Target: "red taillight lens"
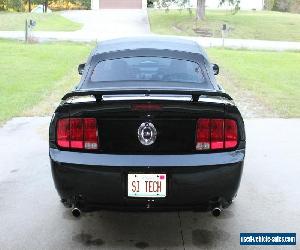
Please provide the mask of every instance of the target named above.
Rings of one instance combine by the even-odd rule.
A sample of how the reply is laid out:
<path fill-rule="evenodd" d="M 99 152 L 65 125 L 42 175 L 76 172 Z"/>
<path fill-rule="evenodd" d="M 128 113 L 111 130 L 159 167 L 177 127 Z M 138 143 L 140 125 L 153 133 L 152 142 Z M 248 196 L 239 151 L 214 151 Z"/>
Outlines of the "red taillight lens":
<path fill-rule="evenodd" d="M 206 150 L 210 149 L 210 119 L 198 119 L 197 123 L 196 136 L 196 150 Z"/>
<path fill-rule="evenodd" d="M 57 121 L 57 145 L 62 148 L 73 149 L 84 149 L 91 150 L 98 149 L 98 131 L 97 122 L 95 118 L 72 118 L 68 119 L 64 118 Z"/>
<path fill-rule="evenodd" d="M 70 146 L 70 128 L 69 119 L 59 119 L 57 125 L 57 145 L 60 147 L 65 148 L 69 148 Z"/>
<path fill-rule="evenodd" d="M 225 122 L 225 129 L 224 127 L 225 133 L 225 148 L 233 148 L 237 146 L 238 133 L 237 130 L 237 123 L 233 120 L 226 119 Z"/>
<path fill-rule="evenodd" d="M 200 151 L 205 150 L 231 149 L 236 147 L 238 143 L 238 137 L 237 124 L 235 120 L 227 119 L 210 119 L 202 118 L 197 120 L 196 135 L 196 150 Z"/>
<path fill-rule="evenodd" d="M 98 135 L 97 122 L 95 118 L 85 118 L 84 121 L 84 148 L 87 149 L 97 149 L 98 147 Z"/>
<path fill-rule="evenodd" d="M 211 132 L 211 149 L 220 149 L 224 148 L 224 120 L 222 119 L 211 119 L 211 128 L 210 126 Z"/>
<path fill-rule="evenodd" d="M 70 147 L 76 149 L 82 149 L 83 147 L 83 128 L 82 119 L 78 118 L 71 118 L 70 121 Z"/>

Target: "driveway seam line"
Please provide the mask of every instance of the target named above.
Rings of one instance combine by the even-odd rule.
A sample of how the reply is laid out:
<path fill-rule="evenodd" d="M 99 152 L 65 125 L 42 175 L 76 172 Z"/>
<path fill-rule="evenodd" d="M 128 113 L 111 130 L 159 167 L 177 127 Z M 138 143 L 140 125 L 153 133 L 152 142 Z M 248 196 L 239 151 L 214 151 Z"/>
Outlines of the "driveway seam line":
<path fill-rule="evenodd" d="M 183 249 L 185 250 L 185 244 L 183 235 L 182 226 L 180 214 L 179 210 L 177 213 L 178 214 L 179 224 L 181 237 Z"/>

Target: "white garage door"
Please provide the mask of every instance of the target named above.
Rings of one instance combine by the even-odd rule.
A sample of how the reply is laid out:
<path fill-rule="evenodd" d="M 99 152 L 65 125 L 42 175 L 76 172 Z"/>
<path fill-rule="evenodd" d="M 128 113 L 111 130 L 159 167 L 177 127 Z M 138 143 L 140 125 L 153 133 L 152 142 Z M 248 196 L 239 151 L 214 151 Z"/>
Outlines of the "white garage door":
<path fill-rule="evenodd" d="M 100 9 L 141 9 L 142 7 L 142 0 L 99 0 L 100 2 Z"/>

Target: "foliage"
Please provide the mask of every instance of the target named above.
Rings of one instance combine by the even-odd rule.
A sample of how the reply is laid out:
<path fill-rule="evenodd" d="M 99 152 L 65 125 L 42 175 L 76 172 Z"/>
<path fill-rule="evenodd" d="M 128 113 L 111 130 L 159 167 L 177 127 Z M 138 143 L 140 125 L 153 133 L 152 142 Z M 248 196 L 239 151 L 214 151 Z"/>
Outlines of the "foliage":
<path fill-rule="evenodd" d="M 290 5 L 290 9 L 289 11 L 293 13 L 299 13 L 300 15 L 300 0 L 294 0 Z"/>
<path fill-rule="evenodd" d="M 172 4 L 176 4 L 180 9 L 190 7 L 190 0 L 147 0 L 148 6 L 149 7 L 153 7 L 154 3 L 156 4 L 158 8 L 169 8 Z"/>
<path fill-rule="evenodd" d="M 160 0 L 161 7 L 168 9 L 170 6 L 172 2 L 171 0 Z"/>
<path fill-rule="evenodd" d="M 36 5 L 48 3 L 50 9 L 56 10 L 77 9 L 90 9 L 90 4 L 91 4 L 90 0 L 5 0 L 0 0 L 0 11 L 19 11 L 17 12 L 28 10 L 28 6 L 29 2 L 30 1 L 33 7 Z"/>
<path fill-rule="evenodd" d="M 264 0 L 264 9 L 267 10 L 272 10 L 274 6 L 275 2 L 275 0 Z"/>
<path fill-rule="evenodd" d="M 50 2 L 49 0 L 49 5 L 50 9 L 55 10 L 65 10 L 82 9 L 90 9 L 90 0 L 51 0 Z"/>
<path fill-rule="evenodd" d="M 300 13 L 300 0 L 265 0 L 264 8 L 267 10 L 271 10 L 285 12 L 289 12 Z"/>
<path fill-rule="evenodd" d="M 201 20 L 202 22 L 205 18 L 205 12 L 206 7 L 205 4 L 206 0 L 197 0 L 196 20 Z M 219 5 L 222 5 L 226 3 L 226 2 L 235 7 L 234 8 L 233 14 L 236 14 L 239 10 L 240 8 L 239 3 L 240 5 L 240 0 L 219 0 Z"/>
<path fill-rule="evenodd" d="M 12 11 L 16 11 L 21 12 L 19 11 L 24 11 L 24 2 L 21 0 L 0 0 L 0 11 L 6 11 L 4 10 Z"/>
<path fill-rule="evenodd" d="M 286 12 L 289 11 L 289 8 L 292 1 L 290 0 L 275 0 L 273 8 L 273 10 Z"/>
<path fill-rule="evenodd" d="M 240 9 L 240 0 L 220 0 L 220 6 L 226 3 L 226 1 L 229 5 L 234 6 L 234 10 L 233 14 L 236 14 Z"/>
<path fill-rule="evenodd" d="M 176 0 L 177 5 L 181 8 L 183 8 L 190 7 L 191 3 L 190 4 L 190 0 Z"/>
<path fill-rule="evenodd" d="M 154 3 L 158 1 L 156 0 L 147 0 L 147 7 L 150 8 L 154 7 Z"/>

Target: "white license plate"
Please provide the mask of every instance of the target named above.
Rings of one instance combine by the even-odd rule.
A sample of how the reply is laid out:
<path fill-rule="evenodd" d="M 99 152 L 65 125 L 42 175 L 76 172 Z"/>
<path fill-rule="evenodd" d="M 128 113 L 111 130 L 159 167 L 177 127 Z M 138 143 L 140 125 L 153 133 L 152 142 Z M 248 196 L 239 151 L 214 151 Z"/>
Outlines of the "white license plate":
<path fill-rule="evenodd" d="M 148 197 L 152 198 L 157 197 L 166 197 L 166 174 L 128 174 L 128 196 L 131 197 Z"/>

